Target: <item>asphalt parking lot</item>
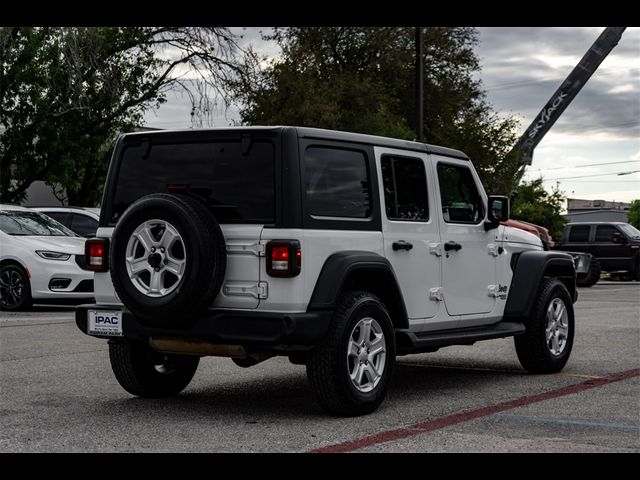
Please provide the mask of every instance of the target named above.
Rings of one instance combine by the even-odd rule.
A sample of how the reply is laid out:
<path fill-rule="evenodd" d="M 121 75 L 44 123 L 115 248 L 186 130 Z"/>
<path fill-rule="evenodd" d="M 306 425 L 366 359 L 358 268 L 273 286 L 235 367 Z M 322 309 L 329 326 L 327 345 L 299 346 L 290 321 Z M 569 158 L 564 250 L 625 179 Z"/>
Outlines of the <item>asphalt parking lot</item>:
<path fill-rule="evenodd" d="M 373 414 L 356 418 L 337 418 L 326 415 L 313 401 L 303 366 L 292 365 L 284 358 L 272 359 L 248 369 L 241 369 L 225 358 L 204 358 L 192 383 L 182 394 L 172 399 L 152 400 L 133 398 L 122 390 L 111 373 L 106 342 L 88 337 L 78 331 L 70 308 L 38 307 L 34 312 L 0 313 L 0 452 L 306 452 L 315 450 L 336 452 L 640 452 L 640 282 L 602 282 L 589 289 L 581 289 L 576 309 L 576 342 L 568 366 L 559 374 L 543 376 L 528 375 L 520 368 L 511 339 L 487 341 L 468 347 L 451 347 L 434 353 L 400 357 L 386 402 Z"/>

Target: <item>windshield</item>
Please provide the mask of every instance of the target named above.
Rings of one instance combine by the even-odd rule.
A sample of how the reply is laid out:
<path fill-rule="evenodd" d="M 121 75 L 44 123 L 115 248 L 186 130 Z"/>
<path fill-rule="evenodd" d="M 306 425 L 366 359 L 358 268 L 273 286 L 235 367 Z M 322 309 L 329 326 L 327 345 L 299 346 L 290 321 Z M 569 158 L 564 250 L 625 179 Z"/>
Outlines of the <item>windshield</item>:
<path fill-rule="evenodd" d="M 640 230 L 636 229 L 636 228 L 629 224 L 622 224 L 617 226 L 628 236 L 632 238 L 640 238 Z"/>
<path fill-rule="evenodd" d="M 60 223 L 47 216 L 34 211 L 5 210 L 0 212 L 0 230 L 10 235 L 31 236 L 69 236 L 76 237 L 76 234 Z"/>

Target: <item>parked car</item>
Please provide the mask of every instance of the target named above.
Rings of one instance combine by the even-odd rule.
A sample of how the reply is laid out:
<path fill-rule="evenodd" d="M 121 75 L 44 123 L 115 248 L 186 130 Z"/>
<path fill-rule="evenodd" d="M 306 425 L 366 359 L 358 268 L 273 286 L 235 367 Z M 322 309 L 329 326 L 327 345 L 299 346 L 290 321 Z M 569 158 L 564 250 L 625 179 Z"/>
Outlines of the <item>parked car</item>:
<path fill-rule="evenodd" d="M 561 242 L 556 243 L 555 249 L 565 251 L 574 251 L 590 253 L 594 257 L 592 271 L 586 286 L 591 286 L 597 282 L 601 272 L 607 272 L 615 278 L 629 280 L 634 279 L 640 281 L 640 231 L 628 223 L 618 222 L 573 222 L 565 225 Z"/>
<path fill-rule="evenodd" d="M 64 225 L 79 235 L 90 238 L 95 236 L 98 226 L 100 212 L 100 208 L 70 207 L 33 207 L 33 209 L 45 214 Z"/>
<path fill-rule="evenodd" d="M 86 240 L 85 268 L 96 272 L 96 303 L 77 307 L 76 324 L 86 334 L 108 340 L 110 363 L 117 382 L 130 394 L 150 398 L 176 395 L 190 383 L 202 355 L 230 356 L 239 367 L 249 367 L 277 355 L 287 356 L 292 363 L 306 365 L 308 380 L 320 405 L 336 415 L 358 415 L 372 412 L 383 402 L 397 356 L 503 337 L 515 337 L 515 348 L 523 368 L 535 374 L 560 372 L 570 357 L 574 335 L 575 265 L 569 254 L 544 250 L 539 236 L 499 224 L 510 216 L 508 197 L 487 196 L 469 158 L 462 152 L 439 146 L 360 134 L 298 127 L 242 127 L 228 129 L 144 132 L 120 136 L 112 158 L 97 237 Z"/>
<path fill-rule="evenodd" d="M 84 260 L 84 238 L 80 237 L 60 223 L 41 213 L 23 207 L 0 205 L 0 306 L 2 310 L 12 310 L 27 309 L 35 302 L 81 301 L 93 298 L 93 273 L 81 269 L 79 263 Z"/>

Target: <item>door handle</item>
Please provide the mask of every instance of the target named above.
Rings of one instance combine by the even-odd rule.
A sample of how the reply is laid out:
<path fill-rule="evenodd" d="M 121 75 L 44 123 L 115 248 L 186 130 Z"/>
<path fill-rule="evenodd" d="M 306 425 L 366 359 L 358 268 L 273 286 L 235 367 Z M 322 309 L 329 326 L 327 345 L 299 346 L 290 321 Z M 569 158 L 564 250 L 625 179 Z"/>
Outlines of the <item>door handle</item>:
<path fill-rule="evenodd" d="M 394 242 L 393 241 L 392 248 L 394 251 L 403 250 L 409 251 L 413 248 L 412 244 L 403 240 L 398 241 Z"/>
<path fill-rule="evenodd" d="M 462 247 L 461 245 L 453 241 L 449 241 L 444 244 L 444 247 L 445 251 L 450 251 L 452 250 L 457 251 L 461 249 Z"/>

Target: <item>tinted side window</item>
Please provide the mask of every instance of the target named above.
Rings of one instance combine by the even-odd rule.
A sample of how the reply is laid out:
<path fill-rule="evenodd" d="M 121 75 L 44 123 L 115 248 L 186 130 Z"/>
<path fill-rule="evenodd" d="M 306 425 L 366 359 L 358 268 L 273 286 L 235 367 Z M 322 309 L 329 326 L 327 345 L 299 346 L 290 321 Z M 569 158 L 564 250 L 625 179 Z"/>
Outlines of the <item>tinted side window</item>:
<path fill-rule="evenodd" d="M 613 226 L 609 225 L 599 225 L 596 229 L 596 233 L 595 242 L 602 242 L 611 243 L 612 235 L 615 233 L 619 233 L 617 229 Z"/>
<path fill-rule="evenodd" d="M 587 242 L 589 238 L 590 225 L 580 225 L 571 227 L 569 235 L 569 242 Z"/>
<path fill-rule="evenodd" d="M 424 163 L 421 159 L 415 158 L 388 156 L 384 155 L 381 160 L 381 165 L 383 181 L 385 206 L 387 218 L 391 220 L 402 220 L 425 221 L 429 219 L 426 177 Z"/>
<path fill-rule="evenodd" d="M 313 216 L 356 218 L 366 218 L 370 216 L 371 208 L 365 154 L 361 151 L 322 147 L 308 147 L 305 153 L 305 175 L 306 207 L 309 214 Z"/>
<path fill-rule="evenodd" d="M 444 220 L 449 223 L 467 223 L 478 224 L 484 217 L 484 211 L 482 199 L 479 193 L 474 179 L 469 168 L 461 166 L 439 163 L 437 169 Z"/>
<path fill-rule="evenodd" d="M 70 215 L 69 213 L 61 212 L 41 212 L 48 216 L 68 227 L 70 227 Z"/>
<path fill-rule="evenodd" d="M 79 214 L 73 214 L 72 216 L 71 229 L 80 235 L 87 237 L 88 236 L 94 236 L 97 230 L 98 226 L 98 222 L 94 219 L 88 216 Z"/>
<path fill-rule="evenodd" d="M 123 152 L 110 219 L 111 223 L 115 223 L 129 205 L 139 198 L 152 193 L 168 192 L 170 185 L 185 189 L 189 193 L 202 199 L 211 209 L 221 223 L 274 223 L 275 201 L 275 150 L 272 142 L 256 140 L 246 152 L 240 141 L 213 141 L 205 143 L 191 143 L 153 144 L 146 157 L 141 147 L 128 147 Z"/>

